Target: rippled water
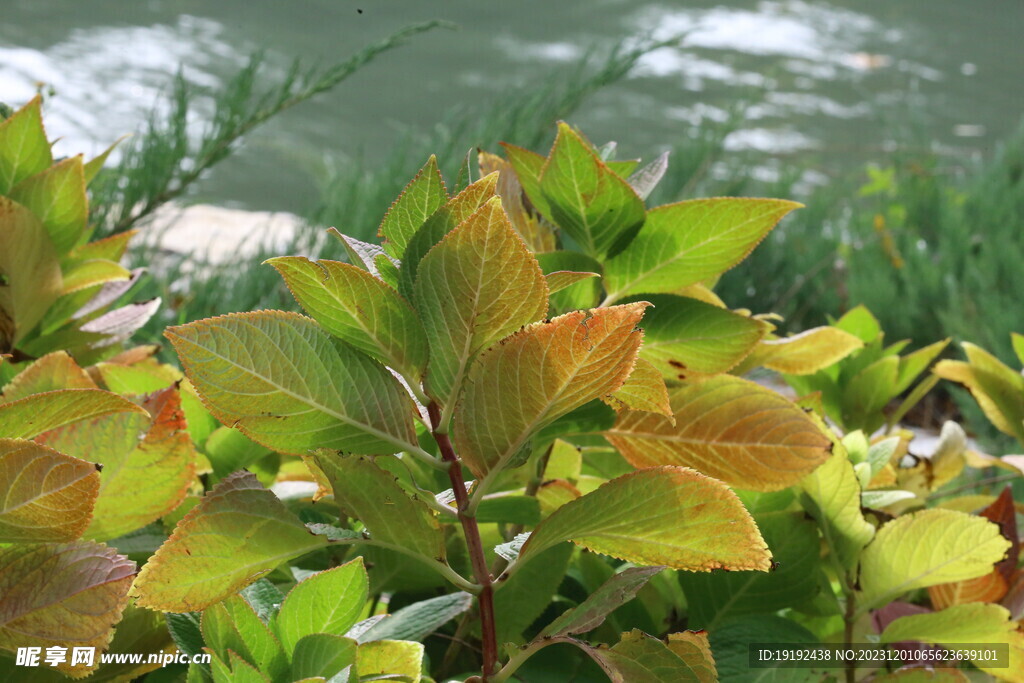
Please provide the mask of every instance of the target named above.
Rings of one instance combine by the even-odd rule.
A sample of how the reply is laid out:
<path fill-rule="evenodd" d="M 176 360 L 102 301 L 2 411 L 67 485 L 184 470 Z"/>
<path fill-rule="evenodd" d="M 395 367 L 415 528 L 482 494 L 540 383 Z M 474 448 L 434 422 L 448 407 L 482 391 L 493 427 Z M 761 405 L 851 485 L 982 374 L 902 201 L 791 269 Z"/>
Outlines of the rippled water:
<path fill-rule="evenodd" d="M 687 36 L 680 45 L 650 53 L 628 79 L 594 96 L 575 120 L 594 140 L 617 139 L 625 152 L 648 155 L 706 119 L 721 120 L 735 100 L 753 95 L 759 98 L 727 145 L 733 150 L 754 149 L 777 161 L 810 153 L 823 163 L 854 165 L 890 144 L 885 117 L 900 116 L 909 100 L 927 115 L 931 139 L 958 154 L 983 152 L 1014 128 L 1024 108 L 1022 29 L 1024 3 L 988 0 L 834 1 L 643 2 L 620 0 L 520 0 L 516 2 L 393 0 L 377 3 L 366 0 L 89 0 L 0 0 L 0 100 L 19 103 L 32 95 L 41 81 L 56 93 L 48 105 L 50 134 L 62 137 L 60 152 L 91 151 L 138 126 L 180 64 L 189 80 L 214 89 L 256 49 L 265 49 L 272 62 L 283 66 L 294 56 L 330 63 L 408 23 L 437 17 L 456 21 L 462 30 L 424 35 L 383 57 L 332 93 L 288 113 L 252 136 L 242 154 L 202 185 L 200 199 L 255 208 L 302 210 L 315 201 L 315 182 L 310 173 L 326 154 L 385 149 L 404 126 L 428 128 L 452 105 L 470 105 L 537 78 L 558 64 L 573 62 L 590 46 L 609 46 L 621 38 Z"/>

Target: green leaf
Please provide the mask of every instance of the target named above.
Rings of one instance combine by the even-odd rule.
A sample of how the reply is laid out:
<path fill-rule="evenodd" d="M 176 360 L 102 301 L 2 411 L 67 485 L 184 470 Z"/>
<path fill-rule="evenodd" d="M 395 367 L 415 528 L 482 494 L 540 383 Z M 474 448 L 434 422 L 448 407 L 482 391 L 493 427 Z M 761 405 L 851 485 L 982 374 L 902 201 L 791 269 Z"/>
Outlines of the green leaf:
<path fill-rule="evenodd" d="M 900 360 L 898 356 L 886 356 L 866 367 L 852 378 L 846 386 L 842 396 L 843 420 L 848 428 L 863 428 L 868 432 L 873 432 L 879 425 L 873 423 L 884 418 L 878 414 L 897 393 L 896 389 L 899 373 Z"/>
<path fill-rule="evenodd" d="M 0 194 L 6 195 L 13 186 L 25 178 L 45 170 L 52 162 L 51 148 L 45 134 L 41 117 L 42 98 L 38 95 L 22 108 L 0 123 Z"/>
<path fill-rule="evenodd" d="M 551 208 L 546 198 L 540 189 L 540 177 L 546 162 L 545 157 L 529 150 L 506 143 L 500 143 L 503 148 L 524 192 L 534 207 L 545 216 L 551 216 Z"/>
<path fill-rule="evenodd" d="M 574 551 L 572 544 L 558 544 L 540 553 L 535 561 L 521 567 L 506 580 L 497 584 L 494 596 L 494 608 L 498 643 L 522 642 L 523 632 L 529 629 L 551 603 L 564 578 Z"/>
<path fill-rule="evenodd" d="M 265 261 L 277 269 L 302 307 L 330 333 L 413 379 L 421 377 L 427 361 L 427 345 L 422 324 L 413 308 L 393 289 L 371 274 L 352 265 L 324 260 L 314 263 L 303 257 L 281 257 Z"/>
<path fill-rule="evenodd" d="M 357 652 L 357 668 L 361 680 L 372 680 L 376 677 L 382 678 L 386 675 L 396 676 L 400 680 L 410 683 L 420 683 L 424 648 L 423 644 L 405 641 L 377 640 L 360 645 Z"/>
<path fill-rule="evenodd" d="M 31 331 L 62 292 L 62 277 L 56 253 L 44 226 L 31 211 L 6 197 L 0 195 L 0 282 L 5 283 L 0 288 L 0 347 L 9 348 Z"/>
<path fill-rule="evenodd" d="M 476 475 L 481 476 L 520 455 L 531 437 L 543 426 L 596 398 L 609 394 L 623 385 L 632 368 L 643 335 L 635 328 L 648 304 L 640 303 L 569 313 L 547 322 L 532 325 L 482 354 L 470 372 L 455 421 L 455 445 L 462 459 Z"/>
<path fill-rule="evenodd" d="M 433 213 L 412 237 L 402 255 L 402 266 L 399 274 L 398 291 L 408 300 L 413 300 L 414 296 L 413 286 L 416 279 L 421 259 L 452 230 L 478 210 L 487 200 L 494 196 L 497 184 L 498 174 L 493 173 L 471 184 Z"/>
<path fill-rule="evenodd" d="M 661 571 L 664 567 L 636 567 L 628 568 L 614 575 L 577 606 L 565 612 L 542 631 L 540 636 L 570 635 L 590 631 L 600 626 L 611 612 L 634 598 L 636 594 L 653 576 Z"/>
<path fill-rule="evenodd" d="M 61 452 L 83 459 L 92 459 L 103 467 L 100 479 L 101 485 L 92 520 L 84 535 L 97 540 L 112 539 L 151 523 L 175 509 L 185 497 L 195 477 L 195 451 L 186 429 L 177 386 L 172 386 L 147 398 L 143 404 L 152 417 L 130 413 L 121 413 L 67 425 L 42 435 L 38 441 Z"/>
<path fill-rule="evenodd" d="M 444 182 L 437 165 L 436 157 L 432 155 L 427 163 L 417 174 L 391 206 L 379 227 L 378 236 L 384 239 L 384 246 L 389 255 L 397 258 L 402 255 L 410 239 L 429 217 L 447 201 L 448 197 Z"/>
<path fill-rule="evenodd" d="M 300 315 L 273 311 L 233 314 L 169 328 L 164 334 L 172 341 L 195 388 L 215 417 L 238 429 L 257 442 L 282 453 L 304 454 L 317 447 L 336 448 L 371 454 L 389 454 L 399 450 L 418 449 L 412 422 L 413 403 L 398 382 L 383 366 L 328 335 L 317 323 Z"/>
<path fill-rule="evenodd" d="M 342 244 L 346 252 L 350 264 L 368 272 L 375 277 L 383 279 L 376 265 L 378 257 L 384 257 L 389 263 L 394 263 L 394 259 L 391 259 L 379 245 L 362 241 L 350 236 L 344 235 L 333 227 L 328 229 L 328 233 L 336 237 Z"/>
<path fill-rule="evenodd" d="M 88 215 L 88 203 L 82 157 L 77 155 L 56 164 L 38 174 L 25 179 L 10 190 L 9 197 L 31 210 L 44 225 L 58 254 L 65 255 L 78 243 L 84 232 Z"/>
<path fill-rule="evenodd" d="M 361 558 L 357 558 L 338 567 L 319 572 L 302 581 L 289 591 L 276 618 L 276 630 L 286 650 L 291 652 L 302 638 L 312 634 L 321 633 L 342 636 L 359 620 L 368 596 L 368 578 Z"/>
<path fill-rule="evenodd" d="M 180 522 L 169 539 L 145 565 L 135 582 L 132 592 L 139 605 L 162 611 L 181 612 L 198 610 L 223 599 L 268 573 L 282 562 L 327 545 L 327 539 L 314 535 L 269 491 L 261 487 L 253 474 L 246 472 L 227 477 L 202 499 Z"/>
<path fill-rule="evenodd" d="M 791 620 L 772 615 L 759 615 L 733 620 L 709 634 L 711 648 L 715 655 L 718 675 L 722 681 L 745 683 L 776 681 L 780 683 L 808 683 L 822 681 L 822 672 L 811 669 L 779 668 L 752 668 L 749 664 L 749 646 L 754 643 L 817 644 L 818 640 L 811 632 Z"/>
<path fill-rule="evenodd" d="M 402 608 L 373 625 L 359 637 L 359 642 L 364 643 L 376 640 L 398 640 L 421 641 L 455 617 L 468 611 L 472 605 L 473 598 L 469 593 L 457 592 L 417 602 Z"/>
<path fill-rule="evenodd" d="M 941 352 L 948 346 L 950 339 L 943 340 L 924 347 L 899 359 L 899 374 L 894 393 L 900 394 L 907 390 L 914 381 Z"/>
<path fill-rule="evenodd" d="M 661 465 L 682 465 L 690 467 L 737 487 L 760 491 L 779 490 L 795 484 L 828 458 L 829 439 L 799 407 L 775 392 L 747 380 L 722 374 L 700 382 L 689 382 L 670 391 L 670 403 L 676 421 L 652 413 L 624 411 L 606 437 L 634 467 L 649 467 Z"/>
<path fill-rule="evenodd" d="M 299 681 L 305 678 L 317 678 L 331 680 L 348 667 L 352 667 L 356 663 L 357 645 L 354 640 L 340 636 L 323 633 L 314 633 L 306 636 L 299 640 L 294 649 L 289 681 Z"/>
<path fill-rule="evenodd" d="M 881 326 L 873 314 L 863 305 L 858 305 L 843 315 L 839 320 L 834 323 L 834 327 L 852 334 L 860 339 L 866 344 L 874 342 L 882 333 Z"/>
<path fill-rule="evenodd" d="M 382 542 L 411 550 L 427 558 L 442 560 L 446 556 L 444 534 L 432 510 L 422 501 L 406 491 L 394 475 L 380 467 L 369 457 L 336 453 L 320 449 L 315 460 L 332 485 L 335 501 L 345 515 L 362 521 L 374 541 Z"/>
<path fill-rule="evenodd" d="M 124 135 L 113 143 L 104 151 L 89 161 L 85 163 L 83 168 L 84 172 L 85 181 L 87 185 L 93 180 L 102 168 L 107 159 L 112 152 L 128 135 Z"/>
<path fill-rule="evenodd" d="M 33 542 L 68 541 L 79 537 L 88 525 L 100 486 L 100 477 L 97 467 L 92 463 L 69 456 L 29 441 L 0 439 L 0 542 Z"/>
<path fill-rule="evenodd" d="M 494 523 L 519 524 L 530 526 L 536 525 L 540 520 L 540 507 L 535 496 L 501 494 L 483 499 L 476 511 L 476 519 L 479 524 Z"/>
<path fill-rule="evenodd" d="M 644 298 L 654 307 L 646 313 L 643 325 L 645 340 L 640 356 L 653 363 L 666 379 L 685 379 L 697 376 L 728 372 L 750 353 L 769 329 L 765 323 L 695 299 L 672 295 L 656 295 Z"/>
<path fill-rule="evenodd" d="M 617 418 L 617 412 L 601 400 L 593 400 L 571 411 L 560 417 L 538 431 L 533 440 L 534 447 L 538 448 L 560 438 L 568 438 L 588 434 L 597 434 L 612 428 Z"/>
<path fill-rule="evenodd" d="M 1016 333 L 1011 333 L 1011 340 L 1014 351 L 1020 363 L 1024 366 L 1024 335 Z"/>
<path fill-rule="evenodd" d="M 559 273 L 570 272 L 587 272 L 602 273 L 602 267 L 600 262 L 582 253 L 560 249 L 560 250 L 536 255 L 537 260 L 548 281 L 549 287 L 549 315 L 557 315 L 574 310 L 594 308 L 599 304 L 602 287 L 602 281 L 598 278 L 583 279 L 558 290 L 552 286 L 551 277 Z"/>
<path fill-rule="evenodd" d="M 567 124 L 560 121 L 557 137 L 539 178 L 540 192 L 548 206 L 546 215 L 576 241 L 584 252 L 596 258 L 624 245 L 644 222 L 645 214 L 644 203 L 630 185 L 609 168 L 582 137 Z M 532 199 L 529 187 L 524 182 L 524 188 Z"/>
<path fill-rule="evenodd" d="M 827 544 L 845 568 L 851 569 L 855 566 L 861 551 L 874 535 L 874 527 L 865 519 L 861 509 L 861 485 L 850 461 L 841 445 L 833 446 L 833 452 L 826 462 L 801 481 L 803 493 L 802 501 L 805 508 L 817 521 Z"/>
<path fill-rule="evenodd" d="M 883 604 L 909 591 L 929 586 L 975 578 L 989 573 L 1004 556 L 1011 543 L 1001 535 L 999 526 L 986 519 L 947 509 L 933 508 L 900 517 L 883 525 L 862 553 L 860 567 L 860 586 L 863 594 L 858 604 L 864 607 Z M 920 539 L 929 539 L 923 544 Z"/>
<path fill-rule="evenodd" d="M 258 670 L 267 674 L 271 680 L 279 680 L 288 670 L 288 659 L 285 651 L 266 625 L 262 622 L 249 604 L 238 595 L 234 595 L 204 610 L 201 621 L 201 629 L 206 645 L 222 660 L 229 659 L 229 652 L 237 655 Z"/>
<path fill-rule="evenodd" d="M 218 428 L 209 436 L 204 445 L 204 450 L 213 468 L 215 476 L 221 479 L 236 471 L 247 468 L 273 451 L 253 441 L 236 429 L 222 426 Z"/>
<path fill-rule="evenodd" d="M 414 289 L 416 307 L 422 317 L 430 347 L 430 361 L 426 387 L 430 396 L 446 407 L 455 399 L 470 365 L 479 352 L 526 325 L 543 318 L 548 308 L 547 285 L 539 266 L 507 219 L 498 199 L 494 198 L 454 229 L 421 260 Z"/>
<path fill-rule="evenodd" d="M 538 525 L 522 549 L 517 562 L 524 562 L 551 546 L 569 540 L 590 550 L 642 565 L 660 565 L 693 571 L 708 571 L 715 568 L 768 571 L 770 564 L 770 554 L 753 520 L 732 491 L 722 483 L 686 468 L 678 467 L 652 467 L 621 476 L 604 484 L 592 492 L 564 505 Z"/>
<path fill-rule="evenodd" d="M 800 512 L 772 512 L 755 516 L 756 523 L 773 555 L 773 570 L 769 573 L 680 573 L 679 578 L 687 597 L 691 628 L 699 626 L 714 631 L 714 626 L 731 617 L 752 614 L 768 614 L 813 600 L 819 589 L 818 579 L 820 542 L 816 525 Z"/>
<path fill-rule="evenodd" d="M 666 642 L 635 629 L 628 633 L 624 633 L 619 643 L 609 649 L 590 649 L 589 654 L 598 662 L 613 681 L 622 683 L 635 681 L 673 683 L 684 681 L 707 683 L 717 680 L 715 663 L 706 644 L 694 646 L 692 634 L 670 634 Z"/>
<path fill-rule="evenodd" d="M 143 416 L 147 415 L 145 409 L 118 395 L 96 389 L 67 389 L 34 394 L 22 399 L 0 405 L 0 437 L 30 439 L 42 433 L 81 421 L 119 413 L 136 413 Z"/>
<path fill-rule="evenodd" d="M 478 154 L 478 162 L 481 174 L 486 175 L 496 171 L 500 174 L 498 180 L 496 191 L 514 229 L 522 238 L 530 251 L 538 254 L 553 251 L 556 247 L 556 240 L 553 228 L 536 214 L 533 208 L 527 206 L 524 191 L 511 163 L 497 156 L 481 150 Z M 544 163 L 541 157 L 537 171 Z"/>
<path fill-rule="evenodd" d="M 205 645 L 201 631 L 201 613 L 164 613 L 167 628 L 175 643 L 181 651 L 193 656 L 202 652 Z"/>
<path fill-rule="evenodd" d="M 910 615 L 893 620 L 880 635 L 883 643 L 896 643 L 906 641 L 917 641 L 941 646 L 954 651 L 969 653 L 980 648 L 949 647 L 953 645 L 1007 643 L 1009 658 L 1001 661 L 1002 666 L 994 666 L 995 662 L 978 659 L 970 660 L 979 668 L 1006 680 L 1019 680 L 1019 675 L 1024 669 L 1024 636 L 1006 608 L 995 604 L 970 603 L 952 606 L 937 612 Z"/>
<path fill-rule="evenodd" d="M 548 287 L 549 293 L 560 291 L 578 282 L 592 278 L 599 278 L 601 274 L 594 272 L 584 272 L 566 271 L 562 270 L 546 274 L 545 278 Z"/>
<path fill-rule="evenodd" d="M 135 563 L 119 555 L 111 548 L 89 541 L 76 541 L 71 543 L 19 544 L 0 549 L 0 585 L 5 599 L 0 600 L 0 649 L 13 650 L 18 647 L 83 646 L 104 650 L 127 602 L 127 593 L 135 572 Z M 68 673 L 72 668 L 64 663 L 57 669 Z M 76 667 L 78 673 L 82 674 L 82 667 Z"/>
<path fill-rule="evenodd" d="M 87 373 L 64 351 L 58 351 L 44 356 L 29 365 L 3 387 L 2 401 L 10 402 L 36 394 L 63 389 L 97 389 L 96 385 Z"/>
<path fill-rule="evenodd" d="M 629 294 L 672 292 L 715 276 L 731 268 L 744 259 L 785 214 L 802 205 L 793 202 L 773 199 L 717 198 L 684 201 L 655 208 L 649 211 L 643 228 L 627 248 L 608 262 L 605 271 L 608 299 L 613 301 Z"/>

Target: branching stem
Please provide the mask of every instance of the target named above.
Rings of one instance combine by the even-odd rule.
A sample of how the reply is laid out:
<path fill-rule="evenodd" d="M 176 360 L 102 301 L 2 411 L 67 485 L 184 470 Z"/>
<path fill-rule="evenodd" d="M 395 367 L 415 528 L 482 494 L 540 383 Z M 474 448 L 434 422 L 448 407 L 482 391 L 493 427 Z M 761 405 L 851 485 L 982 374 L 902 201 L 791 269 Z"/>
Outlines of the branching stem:
<path fill-rule="evenodd" d="M 470 502 L 467 494 L 459 460 L 447 434 L 433 431 L 433 435 L 444 461 L 449 465 L 448 472 L 457 505 L 458 515 L 466 540 L 468 552 L 476 583 L 481 587 L 477 595 L 480 615 L 483 658 L 482 677 L 483 681 L 490 681 L 497 668 L 498 657 L 493 597 L 493 580 L 487 565 L 476 518 L 469 512 Z M 441 413 L 436 403 L 432 402 L 427 406 L 432 425 L 435 429 L 441 425 Z"/>

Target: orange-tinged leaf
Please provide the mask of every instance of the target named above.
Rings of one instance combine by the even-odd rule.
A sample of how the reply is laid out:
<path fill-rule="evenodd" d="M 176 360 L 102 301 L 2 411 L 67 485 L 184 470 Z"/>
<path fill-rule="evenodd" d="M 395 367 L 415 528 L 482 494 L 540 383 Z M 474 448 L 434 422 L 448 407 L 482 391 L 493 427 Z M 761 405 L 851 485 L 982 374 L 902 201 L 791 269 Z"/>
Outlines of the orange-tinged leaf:
<path fill-rule="evenodd" d="M 836 327 L 825 326 L 811 329 L 789 337 L 763 340 L 753 353 L 760 365 L 781 373 L 800 375 L 812 374 L 841 360 L 857 349 L 862 348 L 864 344 L 859 338 Z"/>
<path fill-rule="evenodd" d="M 701 382 L 691 382 L 672 390 L 670 397 L 675 426 L 665 417 L 648 413 L 626 411 L 606 434 L 608 439 L 632 465 L 639 468 L 661 465 L 684 465 L 741 488 L 759 491 L 781 490 L 798 482 L 828 458 L 831 442 L 802 410 L 780 395 L 747 380 L 730 376 L 717 376 Z"/>
<path fill-rule="evenodd" d="M 0 549 L 0 648 L 11 650 L 25 646 L 48 647 L 53 646 L 106 648 L 127 601 L 127 593 L 135 572 L 135 563 L 117 554 L 115 550 L 91 541 L 76 541 L 71 543 L 21 544 Z M 89 668 L 64 664 L 57 668 L 65 672 L 85 673 Z"/>
<path fill-rule="evenodd" d="M 685 631 L 677 633 L 670 633 L 667 637 L 667 646 L 695 672 L 697 683 L 715 683 L 718 679 L 715 662 L 710 646 L 707 631 Z"/>
<path fill-rule="evenodd" d="M 85 371 L 64 351 L 57 351 L 40 358 L 12 379 L 3 389 L 3 402 L 10 402 L 35 394 L 63 389 L 97 389 L 96 385 Z"/>
<path fill-rule="evenodd" d="M 536 493 L 542 519 L 546 518 L 567 503 L 582 496 L 581 492 L 569 481 L 561 479 L 556 479 L 543 482 Z"/>
<path fill-rule="evenodd" d="M 1006 580 L 998 570 L 994 570 L 987 575 L 963 581 L 941 584 L 928 587 L 928 592 L 934 609 L 944 609 L 951 606 L 976 602 L 994 603 L 999 601 L 1008 593 L 1008 586 Z"/>
<path fill-rule="evenodd" d="M 705 633 L 703 645 L 696 640 L 679 638 L 684 634 L 669 634 L 667 641 L 662 641 L 634 628 L 632 632 L 624 633 L 619 643 L 609 649 L 595 649 L 591 656 L 600 661 L 615 683 L 629 683 L 642 680 L 646 683 L 674 683 L 678 681 L 689 681 L 708 683 L 718 680 L 715 665 Z"/>
<path fill-rule="evenodd" d="M 181 612 L 200 610 L 227 597 L 273 570 L 279 563 L 325 546 L 328 542 L 326 538 L 314 535 L 268 490 L 263 488 L 252 473 L 240 472 L 225 478 L 181 520 L 170 537 L 144 566 L 131 590 L 139 605 L 155 610 Z"/>
<path fill-rule="evenodd" d="M 651 412 L 666 416 L 674 425 L 675 419 L 671 409 L 668 392 L 664 379 L 658 369 L 648 361 L 641 357 L 636 360 L 636 365 L 624 384 L 612 394 L 610 403 L 614 407 L 621 407 L 636 411 Z"/>
<path fill-rule="evenodd" d="M 87 537 L 99 540 L 115 538 L 153 522 L 174 509 L 184 499 L 195 476 L 196 455 L 184 421 L 178 387 L 172 386 L 146 398 L 142 403 L 152 417 L 131 413 L 122 413 L 78 422 L 43 434 L 38 440 L 59 451 L 80 458 L 93 460 L 104 466 L 100 478 L 101 486 L 92 521 L 85 533 Z"/>
<path fill-rule="evenodd" d="M 29 439 L 48 431 L 80 421 L 117 413 L 135 413 L 146 415 L 145 409 L 118 395 L 97 389 L 65 389 L 36 394 L 8 403 L 0 404 L 0 437 Z"/>
<path fill-rule="evenodd" d="M 390 207 L 378 230 L 378 236 L 384 239 L 384 247 L 388 254 L 396 258 L 400 257 L 409 241 L 415 233 L 430 216 L 447 201 L 448 197 L 444 182 L 437 165 L 436 157 L 432 155 L 425 166 L 421 169 Z"/>
<path fill-rule="evenodd" d="M 89 524 L 100 485 L 99 469 L 92 463 L 72 457 L 29 441 L 6 439 L 0 439 L 0 542 L 33 542 L 68 541 L 79 537 Z"/>
<path fill-rule="evenodd" d="M 301 455 L 320 447 L 372 454 L 391 454 L 398 450 L 418 449 L 412 422 L 414 406 L 396 379 L 380 364 L 329 335 L 317 322 L 303 316 L 276 311 L 224 315 L 168 329 L 165 334 L 175 346 L 190 381 L 212 414 L 226 425 L 236 427 L 255 441 L 280 452 Z"/>
<path fill-rule="evenodd" d="M 524 562 L 551 546 L 569 540 L 590 550 L 642 565 L 659 565 L 692 571 L 707 571 L 718 568 L 769 571 L 771 555 L 753 520 L 733 491 L 722 483 L 685 467 L 653 467 L 624 475 L 610 481 L 592 492 L 566 504 L 537 526 L 520 552 L 517 562 Z"/>
<path fill-rule="evenodd" d="M 44 131 L 41 115 L 42 98 L 38 94 L 22 108 L 0 123 L 0 194 L 6 195 L 13 186 L 23 179 L 45 170 L 52 162 L 51 148 Z"/>
<path fill-rule="evenodd" d="M 61 255 L 67 254 L 78 242 L 85 230 L 88 213 L 88 202 L 82 156 L 76 155 L 60 162 L 37 174 L 26 179 L 11 189 L 9 196 L 32 211 L 44 225 L 57 252 Z"/>
<path fill-rule="evenodd" d="M 303 257 L 281 257 L 267 260 L 282 276 L 299 304 L 329 332 L 369 355 L 394 368 L 408 377 L 418 379 L 426 366 L 428 349 L 423 326 L 412 306 L 393 289 L 367 271 L 352 265 L 324 260 L 314 263 Z"/>
<path fill-rule="evenodd" d="M 56 252 L 44 226 L 30 210 L 6 197 L 0 196 L 0 271 L 7 283 L 0 288 L 0 345 L 8 349 L 34 328 L 62 291 L 62 276 Z"/>
<path fill-rule="evenodd" d="M 478 477 L 510 461 L 523 449 L 532 435 L 544 425 L 592 400 L 612 393 L 624 383 L 632 370 L 643 333 L 635 328 L 648 304 L 637 302 L 631 304 L 569 313 L 547 322 L 534 324 L 504 340 L 481 355 L 470 371 L 455 422 L 455 446 L 464 461 Z"/>
<path fill-rule="evenodd" d="M 1015 505 L 1011 486 L 1007 485 L 995 501 L 984 509 L 980 515 L 998 524 L 1003 536 L 1012 543 L 1007 558 L 998 564 L 997 568 L 1007 582 L 1011 580 L 1016 570 L 1021 548 L 1017 525 Z"/>
<path fill-rule="evenodd" d="M 427 392 L 442 405 L 447 405 L 455 399 L 471 363 L 480 351 L 522 327 L 544 317 L 548 304 L 548 290 L 544 276 L 536 260 L 510 225 L 499 199 L 490 200 L 452 231 L 421 260 L 414 288 L 416 307 L 422 317 L 430 347 L 430 359 L 426 382 Z"/>

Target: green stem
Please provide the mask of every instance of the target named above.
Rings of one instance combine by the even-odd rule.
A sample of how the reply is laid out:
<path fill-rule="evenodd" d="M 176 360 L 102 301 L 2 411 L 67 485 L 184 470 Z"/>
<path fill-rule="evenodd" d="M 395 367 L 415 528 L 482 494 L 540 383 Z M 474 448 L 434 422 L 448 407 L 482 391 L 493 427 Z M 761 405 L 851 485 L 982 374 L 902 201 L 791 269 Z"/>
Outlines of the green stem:
<path fill-rule="evenodd" d="M 480 616 L 483 658 L 482 681 L 489 681 L 497 668 L 498 656 L 496 629 L 493 601 L 493 579 L 488 569 L 476 518 L 469 511 L 470 502 L 466 491 L 460 463 L 448 435 L 434 430 L 433 435 L 444 460 L 449 466 L 448 473 L 456 500 L 459 518 L 464 532 L 468 552 L 475 579 L 480 588 L 477 597 Z M 431 402 L 427 407 L 432 424 L 435 428 L 441 425 L 441 413 L 436 403 Z"/>

